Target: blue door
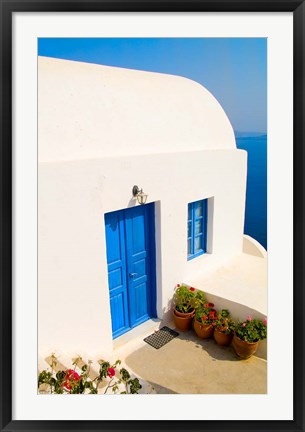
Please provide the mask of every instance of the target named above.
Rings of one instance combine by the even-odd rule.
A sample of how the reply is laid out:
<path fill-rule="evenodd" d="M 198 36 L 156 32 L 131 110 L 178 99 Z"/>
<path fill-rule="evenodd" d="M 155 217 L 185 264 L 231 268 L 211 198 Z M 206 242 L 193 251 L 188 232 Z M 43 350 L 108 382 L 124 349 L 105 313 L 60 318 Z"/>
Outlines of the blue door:
<path fill-rule="evenodd" d="M 106 239 L 109 288 L 113 338 L 117 337 L 151 318 L 156 316 L 155 303 L 155 244 L 154 221 L 154 204 L 148 204 L 105 214 Z"/>

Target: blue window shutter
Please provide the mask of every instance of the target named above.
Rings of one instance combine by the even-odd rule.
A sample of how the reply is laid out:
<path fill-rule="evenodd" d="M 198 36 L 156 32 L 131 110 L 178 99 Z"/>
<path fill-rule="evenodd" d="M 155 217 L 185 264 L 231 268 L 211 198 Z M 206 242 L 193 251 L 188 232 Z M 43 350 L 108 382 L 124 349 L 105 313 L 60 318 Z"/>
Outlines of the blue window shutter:
<path fill-rule="evenodd" d="M 187 254 L 188 260 L 196 257 L 205 253 L 206 253 L 207 227 L 207 199 L 202 200 L 191 203 L 188 204 L 188 222 L 187 228 L 188 232 L 187 237 Z"/>

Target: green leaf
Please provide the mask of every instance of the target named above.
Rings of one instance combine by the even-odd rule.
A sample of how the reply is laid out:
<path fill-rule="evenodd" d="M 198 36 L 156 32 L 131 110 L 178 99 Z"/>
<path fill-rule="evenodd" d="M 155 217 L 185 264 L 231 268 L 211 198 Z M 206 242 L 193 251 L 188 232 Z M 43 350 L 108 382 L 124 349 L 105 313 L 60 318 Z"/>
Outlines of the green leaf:
<path fill-rule="evenodd" d="M 125 383 L 126 382 L 130 379 L 130 375 L 128 371 L 124 368 L 123 367 L 120 371 L 121 377 L 122 375 L 122 379 Z"/>
<path fill-rule="evenodd" d="M 63 380 L 66 374 L 64 371 L 58 371 L 56 374 L 56 378 L 59 380 Z"/>
<path fill-rule="evenodd" d="M 142 387 L 142 386 L 139 381 L 138 378 L 133 378 L 135 379 L 131 379 L 128 383 L 130 387 L 130 390 L 131 394 L 136 394 Z"/>

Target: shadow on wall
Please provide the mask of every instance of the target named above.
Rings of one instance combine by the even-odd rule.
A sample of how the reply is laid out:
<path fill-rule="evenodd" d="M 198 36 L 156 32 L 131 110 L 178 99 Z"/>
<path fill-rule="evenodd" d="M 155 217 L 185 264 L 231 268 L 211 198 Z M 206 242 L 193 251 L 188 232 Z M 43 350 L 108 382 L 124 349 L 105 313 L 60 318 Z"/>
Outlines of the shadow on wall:
<path fill-rule="evenodd" d="M 82 367 L 89 363 L 87 363 L 83 361 L 81 357 L 77 357 L 73 358 L 69 361 L 66 359 L 63 360 L 63 364 L 56 355 L 53 359 L 52 356 L 47 356 L 44 360 L 49 367 L 52 368 L 52 362 L 53 364 L 53 369 L 56 373 L 60 371 L 66 371 L 70 369 L 74 369 L 74 364 L 73 362 L 77 360 L 77 372 L 81 373 Z M 96 366 L 90 365 L 90 369 L 88 377 L 92 380 L 96 379 L 94 378 L 99 375 L 99 369 L 96 369 Z M 99 388 L 102 390 L 106 388 L 107 387 L 107 383 L 105 382 L 101 382 Z"/>
<path fill-rule="evenodd" d="M 267 317 L 260 312 L 246 305 L 204 291 L 207 302 L 211 302 L 217 305 L 217 309 L 228 309 L 232 317 L 235 321 L 241 320 L 242 321 L 246 319 L 246 317 L 250 315 L 254 318 L 263 320 Z M 174 298 L 175 288 L 173 288 L 173 295 L 168 301 L 167 305 L 163 307 L 162 312 L 160 327 L 167 325 L 173 328 L 173 320 Z M 264 257 L 268 254 L 259 243 L 252 239 L 248 239 L 248 236 L 244 236 L 244 252 L 259 257 Z M 255 356 L 267 360 L 267 339 L 260 341 Z"/>
<path fill-rule="evenodd" d="M 166 306 L 162 309 L 162 315 L 161 320 L 162 318 L 162 324 L 165 325 L 173 321 L 173 316 L 174 302 L 173 297 L 172 297 L 168 302 Z M 173 295 L 174 297 L 174 289 L 173 291 Z"/>
<path fill-rule="evenodd" d="M 221 297 L 205 292 L 204 291 L 207 301 L 215 304 L 219 310 L 222 309 L 228 309 L 231 315 L 234 320 L 244 320 L 249 314 L 254 318 L 263 320 L 267 317 L 265 315 L 247 306 L 222 297 Z M 173 325 L 173 314 L 174 302 L 172 297 L 163 309 L 163 315 L 161 319 L 160 328 L 164 325 L 169 325 L 171 328 Z M 267 360 L 267 340 L 260 341 L 260 342 L 255 356 Z M 211 354 L 219 355 L 219 352 L 212 349 Z M 189 340 L 189 331 L 185 339 L 185 340 Z M 184 338 L 184 336 L 182 335 L 179 337 Z"/>
<path fill-rule="evenodd" d="M 57 357 L 49 356 L 43 359 L 50 372 L 53 364 L 53 369 L 55 373 L 62 371 L 66 371 L 70 369 L 74 369 L 73 361 L 77 359 L 77 372 L 80 374 L 83 366 L 87 364 L 79 356 L 75 359 L 59 361 Z M 158 394 L 176 394 L 176 392 L 168 388 L 154 382 L 146 381 L 145 383 L 140 377 L 140 383 L 142 384 L 142 388 L 139 392 L 139 394 L 147 394 L 147 385 L 148 383 L 148 388 L 151 387 L 152 393 L 156 392 Z M 99 371 L 95 367 L 91 365 L 89 375 L 89 379 L 93 380 L 99 375 Z M 107 387 L 107 382 L 100 382 L 99 389 L 100 394 L 103 394 Z M 43 383 L 40 387 L 40 393 L 49 393 L 48 386 Z M 40 372 L 41 370 L 44 368 L 40 368 Z M 148 393 L 151 393 L 150 389 Z"/>
<path fill-rule="evenodd" d="M 231 315 L 234 320 L 245 320 L 248 315 L 250 315 L 254 318 L 264 320 L 266 316 L 258 311 L 247 306 L 222 297 L 216 296 L 216 295 L 205 292 L 205 295 L 208 302 L 211 302 L 217 305 L 219 309 L 228 309 Z M 267 339 L 260 341 L 257 351 L 254 355 L 266 360 L 267 358 Z"/>

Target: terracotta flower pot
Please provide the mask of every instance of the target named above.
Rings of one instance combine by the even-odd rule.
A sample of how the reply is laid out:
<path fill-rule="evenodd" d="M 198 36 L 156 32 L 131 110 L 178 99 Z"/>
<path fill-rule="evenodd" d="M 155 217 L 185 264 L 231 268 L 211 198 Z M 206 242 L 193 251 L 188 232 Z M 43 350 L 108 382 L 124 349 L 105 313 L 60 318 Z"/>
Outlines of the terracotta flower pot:
<path fill-rule="evenodd" d="M 193 316 L 194 314 L 194 310 L 188 313 L 182 313 L 174 309 L 173 313 L 174 319 L 174 321 L 176 328 L 182 331 L 186 331 L 190 329 L 191 329 Z"/>
<path fill-rule="evenodd" d="M 239 338 L 234 334 L 232 342 L 232 345 L 237 355 L 243 359 L 247 359 L 251 357 L 256 351 L 258 347 L 259 341 L 251 343 L 249 342 L 244 341 Z"/>
<path fill-rule="evenodd" d="M 177 311 L 179 310 L 174 309 L 174 314 L 175 312 L 176 316 L 186 318 L 193 317 L 195 312 L 195 310 L 193 309 L 189 312 L 185 313 Z"/>
<path fill-rule="evenodd" d="M 194 329 L 198 337 L 205 339 L 212 337 L 214 328 L 212 325 L 213 324 L 203 324 L 195 319 L 194 320 Z"/>
<path fill-rule="evenodd" d="M 221 346 L 226 346 L 230 345 L 231 342 L 233 337 L 233 333 L 227 334 L 224 333 L 220 331 L 215 328 L 214 331 L 214 338 L 217 344 Z"/>

